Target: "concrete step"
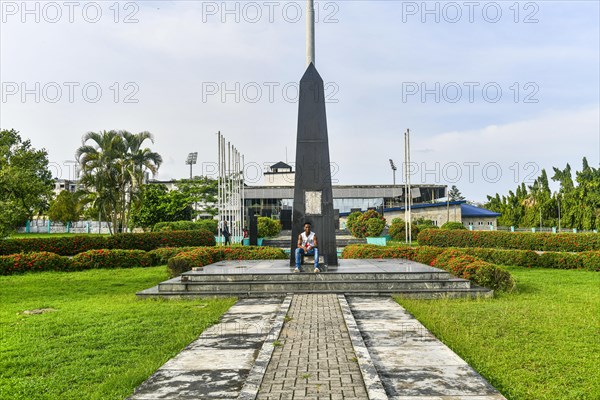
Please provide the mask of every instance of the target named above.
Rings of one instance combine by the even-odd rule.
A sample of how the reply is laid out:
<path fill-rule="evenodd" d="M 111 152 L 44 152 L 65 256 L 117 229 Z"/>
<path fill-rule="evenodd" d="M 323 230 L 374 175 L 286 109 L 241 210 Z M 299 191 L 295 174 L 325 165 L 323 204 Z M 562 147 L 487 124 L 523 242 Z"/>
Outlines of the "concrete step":
<path fill-rule="evenodd" d="M 186 298 L 220 296 L 255 297 L 281 297 L 289 293 L 323 293 L 377 295 L 398 294 L 420 298 L 455 297 L 478 297 L 492 295 L 493 291 L 480 288 L 474 288 L 470 281 L 452 277 L 448 272 L 408 260 L 384 259 L 375 260 L 340 260 L 340 265 L 331 267 L 328 273 L 313 274 L 311 266 L 304 266 L 305 273 L 293 273 L 288 260 L 267 260 L 223 261 L 206 266 L 199 270 L 187 272 L 181 276 L 161 283 L 157 287 L 138 293 L 139 297 L 182 297 Z"/>
<path fill-rule="evenodd" d="M 385 291 L 381 290 L 376 292 L 359 289 L 355 290 L 301 290 L 293 292 L 295 294 L 324 294 L 331 293 L 365 297 L 372 297 L 398 295 L 409 298 L 427 299 L 446 298 L 488 298 L 493 297 L 493 291 L 484 288 L 472 286 L 470 289 L 438 289 L 398 290 Z M 210 297 L 227 297 L 250 298 L 283 298 L 290 293 L 265 291 L 263 292 L 225 292 L 221 291 L 213 292 L 176 292 L 158 291 L 158 286 L 136 293 L 139 298 L 194 299 L 198 299 Z"/>
<path fill-rule="evenodd" d="M 295 282 L 302 281 L 320 281 L 325 279 L 329 281 L 339 281 L 346 282 L 358 279 L 365 281 L 412 280 L 422 281 L 425 280 L 447 280 L 451 278 L 450 274 L 446 272 L 420 272 L 378 273 L 331 273 L 315 274 L 310 271 L 310 273 L 284 273 L 262 274 L 234 274 L 230 273 L 214 274 L 199 272 L 186 272 L 179 278 L 174 278 L 166 283 L 178 281 L 187 282 L 226 282 L 271 281 L 291 281 Z M 310 266 L 305 267 L 306 272 L 311 270 Z"/>
<path fill-rule="evenodd" d="M 279 292 L 284 293 L 304 291 L 320 291 L 327 290 L 337 292 L 352 291 L 359 290 L 380 292 L 378 291 L 399 292 L 403 290 L 438 289 L 470 289 L 470 281 L 460 279 L 438 280 L 385 280 L 381 281 L 356 279 L 351 281 L 329 280 L 324 280 L 296 281 L 252 281 L 242 282 L 238 281 L 230 282 L 175 282 L 159 284 L 159 292 L 223 292 L 234 293 L 245 292 Z"/>

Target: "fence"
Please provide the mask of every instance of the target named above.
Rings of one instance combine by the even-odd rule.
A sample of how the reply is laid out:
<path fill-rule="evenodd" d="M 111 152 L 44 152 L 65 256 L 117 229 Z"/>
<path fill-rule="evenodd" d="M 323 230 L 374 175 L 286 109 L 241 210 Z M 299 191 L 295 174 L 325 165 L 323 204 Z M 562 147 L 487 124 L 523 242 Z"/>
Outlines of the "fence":
<path fill-rule="evenodd" d="M 89 221 L 77 221 L 66 225 L 60 222 L 56 222 L 45 219 L 27 221 L 26 225 L 17 229 L 17 233 L 61 233 L 84 234 L 94 233 L 95 234 L 109 234 L 109 222 Z"/>
<path fill-rule="evenodd" d="M 525 228 L 518 227 L 498 226 L 497 229 L 498 231 L 517 232 L 535 232 L 558 233 L 598 233 L 598 230 L 584 230 L 561 228 L 560 230 L 555 227 L 533 227 L 529 228 L 525 227 Z"/>

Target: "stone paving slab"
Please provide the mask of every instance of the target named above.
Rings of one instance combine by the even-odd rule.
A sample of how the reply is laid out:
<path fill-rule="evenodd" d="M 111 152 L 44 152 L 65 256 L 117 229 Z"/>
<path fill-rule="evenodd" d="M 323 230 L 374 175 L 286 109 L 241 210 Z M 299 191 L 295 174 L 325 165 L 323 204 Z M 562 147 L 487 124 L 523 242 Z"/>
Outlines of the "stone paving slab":
<path fill-rule="evenodd" d="M 418 321 L 392 299 L 355 297 L 346 297 L 383 385 L 390 399 L 399 400 L 417 399 L 422 400 L 446 400 L 450 399 L 487 400 L 500 400 L 505 398 L 462 359 L 437 339 Z"/>
<path fill-rule="evenodd" d="M 174 358 L 170 360 L 139 387 L 129 399 L 134 400 L 187 399 L 212 399 L 237 398 L 255 362 L 263 343 L 267 338 L 281 302 L 277 299 L 246 299 L 238 302 L 224 315 L 219 323 L 205 330 L 199 338 L 188 346 Z"/>

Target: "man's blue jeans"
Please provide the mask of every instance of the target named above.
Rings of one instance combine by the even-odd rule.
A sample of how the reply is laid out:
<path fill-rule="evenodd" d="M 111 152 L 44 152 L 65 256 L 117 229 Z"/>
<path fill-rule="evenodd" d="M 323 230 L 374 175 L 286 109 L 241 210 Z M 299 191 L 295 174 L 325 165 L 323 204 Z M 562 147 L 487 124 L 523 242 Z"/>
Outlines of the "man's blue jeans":
<path fill-rule="evenodd" d="M 296 268 L 300 269 L 300 267 L 302 263 L 302 258 L 305 254 L 308 255 L 313 256 L 314 254 L 314 268 L 318 268 L 319 257 L 318 252 L 318 248 L 311 248 L 310 250 L 306 251 L 302 248 L 297 248 L 295 252 L 295 256 Z"/>

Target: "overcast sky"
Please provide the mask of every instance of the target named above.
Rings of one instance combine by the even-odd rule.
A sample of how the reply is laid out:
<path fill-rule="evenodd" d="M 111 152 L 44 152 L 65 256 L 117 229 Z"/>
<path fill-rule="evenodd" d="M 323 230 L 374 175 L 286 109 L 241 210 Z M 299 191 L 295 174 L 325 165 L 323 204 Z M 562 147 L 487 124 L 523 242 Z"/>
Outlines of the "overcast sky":
<path fill-rule="evenodd" d="M 584 155 L 594 167 L 600 163 L 600 14 L 599 1 L 473 2 L 318 1 L 316 65 L 326 84 L 329 142 L 334 181 L 340 184 L 392 184 L 390 157 L 400 168 L 403 161 L 403 132 L 410 127 L 412 138 L 413 183 L 456 184 L 469 200 L 484 201 L 487 194 L 505 193 L 524 180 L 530 183 L 543 168 L 571 166 L 579 171 Z M 0 52 L 0 80 L 2 84 L 0 127 L 17 130 L 37 148 L 46 148 L 57 177 L 72 179 L 74 154 L 85 132 L 106 130 L 151 131 L 156 140 L 152 148 L 164 157 L 158 179 L 185 178 L 190 172 L 185 162 L 188 152 L 199 152 L 195 174 L 213 174 L 217 150 L 216 131 L 221 131 L 246 157 L 248 182 L 260 185 L 258 170 L 279 161 L 294 162 L 297 119 L 297 84 L 305 69 L 305 2 L 168 1 L 26 2 L 1 1 Z"/>

